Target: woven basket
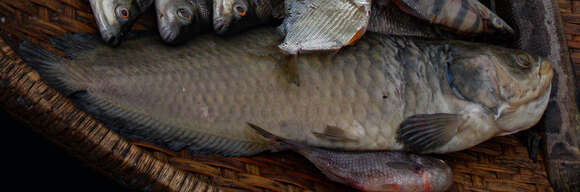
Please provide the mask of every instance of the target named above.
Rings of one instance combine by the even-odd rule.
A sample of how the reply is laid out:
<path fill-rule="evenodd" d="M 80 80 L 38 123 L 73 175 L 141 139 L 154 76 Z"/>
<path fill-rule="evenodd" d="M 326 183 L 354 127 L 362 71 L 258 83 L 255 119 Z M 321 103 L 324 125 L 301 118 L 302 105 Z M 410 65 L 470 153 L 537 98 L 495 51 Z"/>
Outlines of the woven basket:
<path fill-rule="evenodd" d="M 58 54 L 62 54 L 51 46 L 47 38 L 70 32 L 97 33 L 96 26 L 87 0 L 2 0 L 0 4 L 0 81 L 0 106 L 12 115 L 76 156 L 91 167 L 129 189 L 164 191 L 248 191 L 347 191 L 349 187 L 329 181 L 311 164 L 305 159 L 295 153 L 266 153 L 252 157 L 229 157 L 192 155 L 186 151 L 175 152 L 147 143 L 125 139 L 102 125 L 85 113 L 75 108 L 68 99 L 51 88 L 41 80 L 38 74 L 25 64 L 15 53 L 12 48 L 23 40 L 30 41 Z M 553 191 L 547 177 L 542 156 L 535 164 L 528 156 L 527 148 L 522 145 L 514 135 L 496 138 L 465 151 L 438 156 L 446 161 L 453 168 L 455 181 L 452 190 L 457 191 Z M 155 29 L 153 12 L 149 11 L 133 28 L 151 30 Z M 572 6 L 568 6 L 568 15 L 572 14 Z M 564 3 L 568 0 L 559 0 Z"/>

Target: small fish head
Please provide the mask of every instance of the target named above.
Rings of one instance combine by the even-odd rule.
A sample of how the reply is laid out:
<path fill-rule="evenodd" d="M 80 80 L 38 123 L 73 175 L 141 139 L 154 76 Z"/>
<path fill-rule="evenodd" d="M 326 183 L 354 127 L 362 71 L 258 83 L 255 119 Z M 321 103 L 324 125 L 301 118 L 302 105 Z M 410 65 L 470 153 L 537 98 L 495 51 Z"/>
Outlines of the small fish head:
<path fill-rule="evenodd" d="M 425 191 L 445 191 L 450 188 L 453 182 L 453 173 L 451 168 L 442 160 L 426 156 L 411 154 L 416 158 L 412 158 L 423 169 L 417 172 L 423 177 L 424 183 L 424 187 Z"/>
<path fill-rule="evenodd" d="M 489 24 L 493 29 L 494 30 L 490 29 L 491 32 L 496 31 L 498 31 L 502 33 L 511 35 L 515 34 L 515 32 L 513 28 L 507 23 L 504 20 L 497 16 L 490 17 Z"/>
<path fill-rule="evenodd" d="M 156 8 L 158 24 L 158 29 L 163 41 L 167 43 L 174 44 L 181 42 L 180 40 L 189 35 L 189 30 L 190 26 L 196 23 L 200 19 L 199 14 L 199 6 L 188 0 L 156 0 Z"/>
<path fill-rule="evenodd" d="M 360 180 L 354 184 L 353 187 L 365 191 L 446 191 L 451 185 L 453 181 L 453 174 L 451 168 L 442 160 L 423 155 L 409 154 L 402 154 L 398 158 L 399 162 L 386 161 L 384 167 L 372 167 L 378 169 L 383 169 L 380 174 L 365 175 L 366 177 L 355 178 Z"/>
<path fill-rule="evenodd" d="M 114 46 L 118 46 L 132 26 L 137 18 L 153 3 L 153 0 L 89 0 L 102 38 L 107 44 Z"/>
<path fill-rule="evenodd" d="M 214 12 L 213 22 L 214 30 L 219 34 L 225 34 L 231 31 L 232 25 L 233 23 L 237 23 L 246 17 L 250 11 L 249 1 L 245 0 L 215 0 L 214 5 L 213 14 Z"/>

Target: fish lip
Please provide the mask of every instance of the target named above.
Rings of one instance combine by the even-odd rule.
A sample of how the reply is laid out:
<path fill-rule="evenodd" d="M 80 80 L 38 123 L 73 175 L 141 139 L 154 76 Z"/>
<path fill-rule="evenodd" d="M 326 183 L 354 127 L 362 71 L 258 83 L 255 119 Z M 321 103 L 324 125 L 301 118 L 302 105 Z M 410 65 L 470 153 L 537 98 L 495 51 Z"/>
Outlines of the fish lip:
<path fill-rule="evenodd" d="M 178 37 L 182 35 L 181 32 L 181 31 L 178 27 L 177 29 L 173 27 L 167 26 L 162 26 L 164 27 L 160 27 L 159 31 L 161 37 L 165 43 L 174 44 L 179 43 L 179 39 Z"/>
<path fill-rule="evenodd" d="M 227 33 L 227 32 L 229 28 L 229 24 L 230 22 L 226 19 L 222 17 L 215 19 L 213 24 L 214 28 L 214 31 L 219 34 L 223 34 Z"/>
<path fill-rule="evenodd" d="M 553 74 L 553 69 L 551 63 L 552 62 L 546 61 L 542 61 L 540 64 L 540 68 L 539 72 L 541 76 L 550 76 L 550 74 Z"/>

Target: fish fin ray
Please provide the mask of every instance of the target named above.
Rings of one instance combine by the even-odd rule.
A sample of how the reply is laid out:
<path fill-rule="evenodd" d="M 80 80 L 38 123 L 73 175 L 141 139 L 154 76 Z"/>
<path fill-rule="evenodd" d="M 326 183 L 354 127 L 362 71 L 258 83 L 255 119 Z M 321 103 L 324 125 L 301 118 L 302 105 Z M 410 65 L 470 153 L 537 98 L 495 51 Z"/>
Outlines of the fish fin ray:
<path fill-rule="evenodd" d="M 348 137 L 346 132 L 342 129 L 338 127 L 329 125 L 328 125 L 322 133 L 316 132 L 312 132 L 313 135 L 321 139 L 328 140 L 334 142 L 353 143 L 358 143 L 358 140 L 354 139 Z"/>
<path fill-rule="evenodd" d="M 265 130 L 254 124 L 248 122 L 246 123 L 251 129 L 252 127 L 253 131 L 267 140 L 268 140 L 268 143 L 272 145 L 273 150 L 278 151 L 307 147 L 303 144 L 301 144 L 275 135 Z"/>
<path fill-rule="evenodd" d="M 69 79 L 68 74 L 62 65 L 65 58 L 59 56 L 28 41 L 24 41 L 19 45 L 18 54 L 23 58 L 24 62 L 30 66 L 51 86 L 65 95 L 70 95 L 76 92 L 85 89 L 78 82 L 66 80 Z"/>
<path fill-rule="evenodd" d="M 462 125 L 463 120 L 460 115 L 456 114 L 436 113 L 438 114 L 420 114 L 412 116 L 406 119 L 401 123 L 398 131 L 397 132 L 397 140 L 405 145 L 405 147 L 412 151 L 421 152 L 433 149 L 441 146 L 448 142 L 457 133 L 458 127 Z M 425 129 L 425 132 L 416 132 L 416 129 Z M 421 137 L 416 136 L 421 134 Z"/>

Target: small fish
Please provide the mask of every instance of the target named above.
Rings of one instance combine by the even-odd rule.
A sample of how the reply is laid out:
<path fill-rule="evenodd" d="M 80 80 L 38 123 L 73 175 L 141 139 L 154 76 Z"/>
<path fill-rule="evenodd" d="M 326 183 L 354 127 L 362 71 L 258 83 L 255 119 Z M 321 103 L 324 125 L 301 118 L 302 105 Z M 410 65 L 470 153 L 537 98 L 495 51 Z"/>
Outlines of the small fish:
<path fill-rule="evenodd" d="M 164 42 L 171 44 L 175 44 L 182 43 L 194 34 L 210 30 L 212 21 L 212 0 L 156 0 L 155 2 L 159 32 Z"/>
<path fill-rule="evenodd" d="M 335 151 L 312 147 L 276 136 L 255 125 L 248 123 L 249 126 L 260 135 L 268 140 L 273 151 L 292 150 L 300 154 L 305 157 L 311 162 L 326 176 L 333 181 L 349 185 L 357 189 L 365 191 L 388 191 L 411 192 L 421 191 L 432 192 L 439 192 L 447 190 L 451 186 L 453 179 L 453 174 L 451 169 L 444 161 L 426 156 L 400 152 L 389 152 L 385 151 L 381 152 L 359 152 Z"/>
<path fill-rule="evenodd" d="M 136 21 L 146 10 L 153 2 L 153 0 L 90 0 L 90 4 L 98 26 L 102 39 L 108 44 L 112 46 L 118 46 Z"/>
<path fill-rule="evenodd" d="M 257 25 L 269 22 L 279 16 L 275 15 L 274 12 L 281 12 L 279 11 L 272 11 L 281 8 L 283 4 L 283 0 L 214 0 L 213 5 L 213 21 L 214 31 L 219 34 L 229 34 L 241 31 Z"/>
<path fill-rule="evenodd" d="M 477 0 L 397 0 L 393 0 L 401 9 L 407 13 L 435 24 L 443 25 L 450 29 L 463 33 L 488 33 L 501 32 L 509 34 L 515 34 L 514 30 L 502 19 Z"/>
<path fill-rule="evenodd" d="M 144 37 L 127 40 L 122 47 L 112 48 L 84 36 L 70 35 L 52 41 L 71 56 L 61 59 L 29 44 L 22 44 L 20 53 L 26 61 L 37 69 L 45 80 L 65 94 L 82 93 L 75 97 L 92 105 L 94 110 L 86 109 L 103 122 L 114 121 L 123 125 L 120 132 L 145 138 L 177 150 L 187 146 L 193 151 L 204 151 L 232 155 L 250 155 L 266 150 L 268 145 L 247 128 L 246 121 L 262 127 L 275 135 L 312 146 L 345 150 L 379 150 L 412 151 L 418 153 L 445 153 L 466 149 L 496 136 L 509 134 L 530 128 L 539 121 L 548 103 L 553 73 L 549 60 L 520 51 L 490 45 L 456 41 L 424 41 L 367 32 L 356 45 L 346 47 L 334 55 L 320 53 L 299 55 L 296 60 L 300 86 L 295 86 L 288 77 L 287 68 L 280 61 L 286 57 L 275 48 L 281 39 L 275 28 L 265 27 L 252 30 L 233 36 L 223 37 L 212 34 L 202 35 L 179 47 L 168 46 L 152 37 Z"/>

